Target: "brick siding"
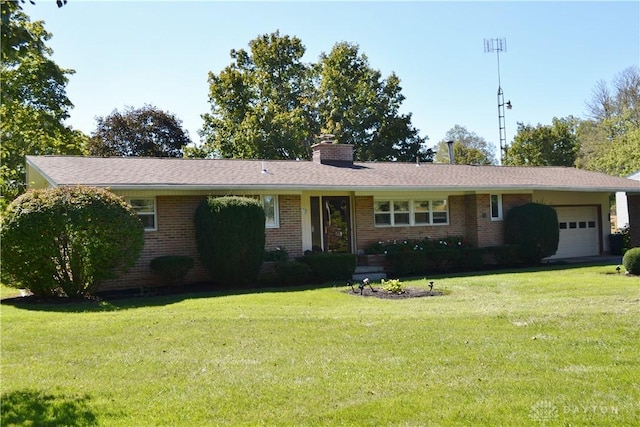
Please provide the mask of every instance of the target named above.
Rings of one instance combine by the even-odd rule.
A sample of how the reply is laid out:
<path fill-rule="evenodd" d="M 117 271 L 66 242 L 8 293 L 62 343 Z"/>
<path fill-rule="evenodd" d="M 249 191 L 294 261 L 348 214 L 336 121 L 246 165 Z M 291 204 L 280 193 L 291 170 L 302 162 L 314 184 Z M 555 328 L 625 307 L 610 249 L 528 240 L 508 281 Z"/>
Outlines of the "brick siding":
<path fill-rule="evenodd" d="M 627 199 L 629 222 L 630 237 L 630 241 L 631 247 L 640 247 L 640 194 L 627 193 Z"/>
<path fill-rule="evenodd" d="M 449 204 L 449 225 L 419 226 L 381 227 L 375 227 L 374 222 L 374 198 L 371 196 L 357 196 L 355 199 L 355 213 L 357 250 L 363 250 L 372 243 L 406 239 L 441 238 L 449 236 L 461 236 L 465 235 L 465 215 L 464 200 L 462 196 L 450 196 L 448 200 Z"/>
<path fill-rule="evenodd" d="M 356 236 L 358 250 L 363 250 L 372 243 L 409 239 L 422 239 L 427 237 L 435 239 L 450 236 L 462 236 L 475 246 L 483 247 L 504 244 L 504 221 L 491 221 L 490 210 L 490 194 L 480 194 L 478 195 L 452 196 L 448 197 L 449 207 L 449 225 L 391 227 L 374 227 L 374 200 L 372 196 L 359 196 L 355 198 L 355 220 L 357 225 Z M 502 195 L 503 209 L 504 216 L 512 207 L 531 202 L 531 195 L 527 194 Z"/>
<path fill-rule="evenodd" d="M 158 196 L 156 200 L 157 218 L 157 231 L 146 231 L 144 247 L 141 256 L 127 274 L 122 274 L 120 278 L 103 282 L 99 289 L 103 291 L 144 287 L 162 286 L 166 284 L 161 277 L 152 271 L 149 266 L 150 261 L 155 257 L 167 255 L 183 255 L 192 257 L 195 261 L 195 266 L 189 272 L 185 279 L 186 283 L 204 282 L 209 280 L 208 272 L 200 262 L 195 237 L 194 217 L 196 208 L 206 196 Z M 302 250 L 300 196 L 279 196 L 280 228 L 266 228 L 266 250 L 273 249 L 277 246 L 287 250 L 291 256 L 301 256 Z"/>
<path fill-rule="evenodd" d="M 278 247 L 287 251 L 290 257 L 297 257 L 302 255 L 302 230 L 301 199 L 299 195 L 279 195 L 278 200 L 279 204 L 280 228 L 270 228 L 266 229 L 266 235 L 265 250 L 272 250 Z"/>

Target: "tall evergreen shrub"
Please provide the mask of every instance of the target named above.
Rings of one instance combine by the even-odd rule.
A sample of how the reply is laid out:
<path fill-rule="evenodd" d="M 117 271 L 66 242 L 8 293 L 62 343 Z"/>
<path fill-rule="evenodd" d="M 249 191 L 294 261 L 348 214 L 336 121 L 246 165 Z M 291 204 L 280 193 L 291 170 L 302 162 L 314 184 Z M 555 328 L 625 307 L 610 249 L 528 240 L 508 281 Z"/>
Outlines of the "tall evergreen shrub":
<path fill-rule="evenodd" d="M 544 258 L 554 255 L 557 251 L 559 240 L 559 230 L 557 214 L 553 207 L 537 203 L 529 203 L 511 209 L 507 214 L 505 220 L 505 240 L 507 244 L 518 245 L 518 255 L 525 263 L 534 264 L 538 263 Z"/>
<path fill-rule="evenodd" d="M 231 287 L 251 282 L 255 280 L 263 260 L 265 243 L 265 215 L 262 205 L 256 199 L 241 197 L 211 197 L 202 201 L 196 209 L 195 219 L 196 240 L 201 262 L 208 270 L 210 276 L 213 281 Z"/>

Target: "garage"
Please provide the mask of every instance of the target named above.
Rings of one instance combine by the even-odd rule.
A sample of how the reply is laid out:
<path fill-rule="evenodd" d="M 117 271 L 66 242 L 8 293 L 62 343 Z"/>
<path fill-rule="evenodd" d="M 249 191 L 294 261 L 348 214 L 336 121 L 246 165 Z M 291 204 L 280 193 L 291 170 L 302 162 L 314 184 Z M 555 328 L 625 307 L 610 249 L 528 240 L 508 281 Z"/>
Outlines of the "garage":
<path fill-rule="evenodd" d="M 598 211 L 596 206 L 575 206 L 571 207 L 556 207 L 559 225 L 559 243 L 557 253 L 552 258 L 567 258 L 587 256 L 596 256 L 600 254 L 600 246 L 598 220 Z"/>

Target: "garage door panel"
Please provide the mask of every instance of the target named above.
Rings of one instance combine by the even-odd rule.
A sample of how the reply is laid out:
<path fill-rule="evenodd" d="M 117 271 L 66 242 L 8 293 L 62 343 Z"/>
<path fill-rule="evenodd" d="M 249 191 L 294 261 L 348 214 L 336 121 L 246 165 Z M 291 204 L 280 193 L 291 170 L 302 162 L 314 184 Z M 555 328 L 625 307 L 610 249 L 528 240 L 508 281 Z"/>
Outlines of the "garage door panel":
<path fill-rule="evenodd" d="M 597 219 L 597 208 L 593 206 L 582 206 L 578 207 L 559 207 L 555 208 L 558 214 L 559 230 L 559 240 L 558 251 L 552 258 L 567 258 L 585 256 L 593 256 L 599 254 L 599 233 Z"/>

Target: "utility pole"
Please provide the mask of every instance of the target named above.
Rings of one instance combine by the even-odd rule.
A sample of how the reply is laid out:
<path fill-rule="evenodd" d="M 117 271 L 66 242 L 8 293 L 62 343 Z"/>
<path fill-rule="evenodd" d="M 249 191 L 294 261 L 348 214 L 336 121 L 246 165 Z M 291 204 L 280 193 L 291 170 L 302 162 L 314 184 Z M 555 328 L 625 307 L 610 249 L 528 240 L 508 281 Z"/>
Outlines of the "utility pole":
<path fill-rule="evenodd" d="M 498 106 L 499 131 L 500 143 L 500 161 L 502 165 L 503 157 L 507 148 L 506 138 L 505 117 L 505 108 L 510 109 L 512 108 L 510 100 L 505 105 L 503 91 L 501 86 L 500 75 L 500 52 L 507 52 L 506 38 L 493 38 L 491 39 L 484 39 L 484 53 L 491 53 L 496 52 L 497 59 L 498 81 L 498 90 L 497 94 Z"/>

